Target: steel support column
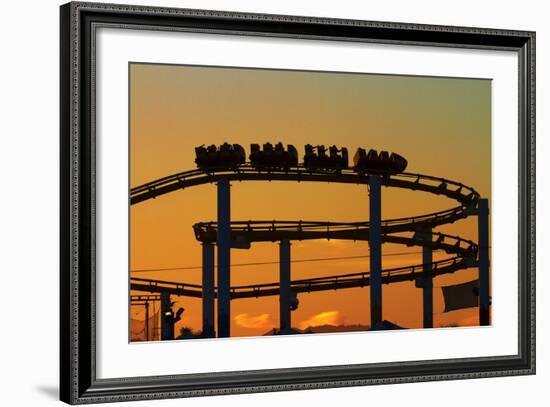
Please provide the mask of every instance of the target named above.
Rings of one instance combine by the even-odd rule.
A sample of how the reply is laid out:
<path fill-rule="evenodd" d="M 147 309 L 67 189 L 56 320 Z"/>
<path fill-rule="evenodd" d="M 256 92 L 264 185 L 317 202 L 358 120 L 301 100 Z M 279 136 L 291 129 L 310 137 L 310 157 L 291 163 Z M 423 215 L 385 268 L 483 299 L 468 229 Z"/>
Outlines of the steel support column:
<path fill-rule="evenodd" d="M 218 291 L 217 295 L 218 325 L 218 337 L 230 337 L 230 253 L 231 247 L 230 224 L 230 184 L 228 180 L 221 180 L 217 182 L 218 201 L 217 214 L 218 229 L 217 234 L 217 275 Z"/>
<path fill-rule="evenodd" d="M 423 328 L 433 328 L 433 288 L 432 265 L 433 259 L 432 252 L 432 248 L 428 246 L 423 246 L 422 254 L 423 272 L 421 279 L 422 279 L 423 300 Z M 421 239 L 431 241 L 432 237 L 432 232 L 431 228 L 420 230 Z"/>
<path fill-rule="evenodd" d="M 145 340 L 148 341 L 150 340 L 149 329 L 149 302 L 147 301 L 146 300 L 144 305 L 145 307 L 145 330 L 146 334 L 145 336 Z"/>
<path fill-rule="evenodd" d="M 290 332 L 291 326 L 291 296 L 290 283 L 291 279 L 290 262 L 291 258 L 290 247 L 290 242 L 288 239 L 280 240 L 279 255 L 280 253 L 280 299 L 279 297 L 280 305 L 280 333 L 284 334 Z"/>
<path fill-rule="evenodd" d="M 381 248 L 381 176 L 369 175 L 369 203 L 370 229 L 369 234 L 370 256 L 370 300 L 371 322 L 371 327 L 373 327 L 382 321 L 382 301 Z"/>
<path fill-rule="evenodd" d="M 490 308 L 489 285 L 489 216 L 488 199 L 479 199 L 478 204 L 478 231 L 479 259 L 478 263 L 479 273 L 479 319 L 481 327 L 490 325 Z"/>
<path fill-rule="evenodd" d="M 214 321 L 215 309 L 214 274 L 214 247 L 212 243 L 203 243 L 202 248 L 202 326 L 203 337 L 210 338 L 215 337 Z"/>

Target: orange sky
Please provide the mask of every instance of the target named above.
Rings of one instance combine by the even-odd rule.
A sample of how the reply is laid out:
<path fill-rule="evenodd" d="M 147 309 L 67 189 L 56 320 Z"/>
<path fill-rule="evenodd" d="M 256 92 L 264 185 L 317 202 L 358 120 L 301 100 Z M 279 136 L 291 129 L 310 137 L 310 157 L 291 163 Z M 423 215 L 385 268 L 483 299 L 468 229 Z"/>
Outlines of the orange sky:
<path fill-rule="evenodd" d="M 132 64 L 130 80 L 130 118 L 131 188 L 164 176 L 194 168 L 194 147 L 201 144 L 240 143 L 248 152 L 250 143 L 279 142 L 296 145 L 301 160 L 305 143 L 347 146 L 351 157 L 358 146 L 398 152 L 409 160 L 407 171 L 444 177 L 470 185 L 490 200 L 491 180 L 491 81 L 481 80 L 203 67 Z M 173 193 L 132 206 L 130 210 L 130 270 L 177 267 L 201 266 L 201 248 L 193 236 L 192 226 L 195 222 L 216 220 L 216 185 L 204 185 Z M 232 220 L 267 219 L 290 220 L 368 221 L 368 194 L 366 186 L 316 183 L 270 182 L 234 182 L 232 186 Z M 323 324 L 369 324 L 369 288 L 299 294 L 300 307 L 292 313 L 292 325 L 301 328 Z M 232 300 L 232 336 L 260 335 L 278 325 L 278 297 Z M 383 287 L 383 318 L 413 329 L 422 326 L 422 291 L 414 287 L 414 281 Z M 382 213 L 384 219 L 417 215 L 456 206 L 456 202 L 424 193 L 383 188 Z M 435 278 L 434 283 L 434 326 L 478 324 L 477 309 L 462 310 L 444 314 L 440 286 L 476 279 L 477 268 Z M 369 255 L 368 243 L 318 240 L 292 243 L 292 259 Z M 368 271 L 369 259 L 297 263 L 292 265 L 292 279 Z M 232 267 L 232 285 L 278 281 L 278 265 Z M 273 243 L 255 243 L 250 250 L 232 250 L 232 263 L 277 261 L 279 247 Z M 160 279 L 201 284 L 201 275 L 198 269 L 132 273 L 136 277 Z M 199 298 L 175 297 L 176 305 L 186 308 L 179 326 L 201 329 L 201 304 Z M 383 258 L 383 268 L 422 263 L 419 249 L 384 244 L 383 253 L 414 252 L 409 255 Z M 439 230 L 477 241 L 476 223 L 473 218 L 443 227 Z M 142 307 L 131 310 L 132 318 L 143 319 L 144 313 Z M 445 258 L 446 254 L 434 253 L 434 260 Z"/>

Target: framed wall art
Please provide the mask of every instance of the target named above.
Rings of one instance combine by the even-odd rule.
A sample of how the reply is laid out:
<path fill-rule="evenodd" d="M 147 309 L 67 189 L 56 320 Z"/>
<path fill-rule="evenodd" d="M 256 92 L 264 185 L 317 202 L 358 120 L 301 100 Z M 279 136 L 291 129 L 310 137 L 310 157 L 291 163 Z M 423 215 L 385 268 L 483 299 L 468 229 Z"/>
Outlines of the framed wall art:
<path fill-rule="evenodd" d="M 534 32 L 120 5 L 76 2 L 61 6 L 61 315 L 61 400 L 73 404 L 530 374 L 535 372 L 535 40 Z"/>

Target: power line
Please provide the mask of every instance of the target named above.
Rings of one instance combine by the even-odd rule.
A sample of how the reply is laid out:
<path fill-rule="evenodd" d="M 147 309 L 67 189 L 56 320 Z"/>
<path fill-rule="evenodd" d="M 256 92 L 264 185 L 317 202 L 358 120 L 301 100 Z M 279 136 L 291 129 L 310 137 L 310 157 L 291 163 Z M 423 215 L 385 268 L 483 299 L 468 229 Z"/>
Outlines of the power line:
<path fill-rule="evenodd" d="M 370 255 L 362 255 L 358 256 L 327 257 L 320 258 L 302 259 L 289 261 L 292 263 L 319 262 L 320 261 L 347 260 L 353 259 L 370 258 Z M 155 268 L 147 269 L 139 269 L 131 270 L 131 273 L 151 272 L 160 271 L 194 270 L 202 269 L 202 266 L 183 266 L 181 267 Z M 231 267 L 244 267 L 249 266 L 270 265 L 279 264 L 279 261 L 271 261 L 267 262 L 260 262 L 242 263 L 232 264 Z M 422 251 L 413 251 L 415 252 L 399 253 L 391 253 L 383 254 L 384 257 L 402 256 L 416 254 L 422 254 Z"/>

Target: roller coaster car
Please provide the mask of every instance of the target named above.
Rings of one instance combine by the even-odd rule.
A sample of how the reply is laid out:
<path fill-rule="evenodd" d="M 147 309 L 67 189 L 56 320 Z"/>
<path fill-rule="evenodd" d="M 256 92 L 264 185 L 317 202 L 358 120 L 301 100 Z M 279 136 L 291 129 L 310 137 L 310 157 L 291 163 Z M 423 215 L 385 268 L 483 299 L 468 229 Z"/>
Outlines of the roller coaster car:
<path fill-rule="evenodd" d="M 373 174 L 397 174 L 403 172 L 407 166 L 407 160 L 398 154 L 394 153 L 389 154 L 387 151 L 382 151 L 378 154 L 376 150 L 371 149 L 368 153 L 362 148 L 358 148 L 354 156 L 353 163 L 354 161 L 354 171 L 360 174 L 372 173 Z"/>
<path fill-rule="evenodd" d="M 298 165 L 298 154 L 296 148 L 292 145 L 288 145 L 286 151 L 281 141 L 274 146 L 270 143 L 265 143 L 262 150 L 259 144 L 251 144 L 251 151 L 249 157 L 251 165 L 259 169 L 286 169 Z"/>
<path fill-rule="evenodd" d="M 396 153 L 392 153 L 390 156 L 390 160 L 394 169 L 395 169 L 396 173 L 400 173 L 404 172 L 408 164 L 407 160 L 402 156 Z"/>
<path fill-rule="evenodd" d="M 334 145 L 329 148 L 329 152 L 328 156 L 324 145 L 320 145 L 315 147 L 309 144 L 305 145 L 304 166 L 309 169 L 324 169 L 340 171 L 343 169 L 348 167 L 348 150 L 343 146 L 340 150 Z M 316 148 L 317 154 L 315 151 Z"/>
<path fill-rule="evenodd" d="M 245 151 L 242 145 L 225 143 L 218 147 L 211 145 L 207 147 L 203 145 L 195 148 L 196 157 L 195 162 L 198 168 L 204 170 L 226 168 L 234 168 L 245 163 Z"/>

